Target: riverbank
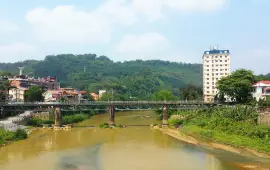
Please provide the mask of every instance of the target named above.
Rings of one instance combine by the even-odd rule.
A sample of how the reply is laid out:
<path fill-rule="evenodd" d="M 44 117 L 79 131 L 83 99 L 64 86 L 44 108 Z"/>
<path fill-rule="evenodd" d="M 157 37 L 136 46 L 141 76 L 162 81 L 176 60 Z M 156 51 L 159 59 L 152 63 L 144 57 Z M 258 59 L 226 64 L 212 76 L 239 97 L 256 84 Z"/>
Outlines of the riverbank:
<path fill-rule="evenodd" d="M 89 119 L 90 115 L 81 113 L 79 114 L 70 115 L 66 116 L 63 116 L 62 120 L 62 124 L 65 125 L 67 125 L 81 122 L 86 120 Z M 54 120 L 44 120 L 36 118 L 33 118 L 29 120 L 28 119 L 27 124 L 28 126 L 37 127 L 43 127 L 43 125 L 45 125 L 52 126 L 50 125 L 54 124 Z"/>
<path fill-rule="evenodd" d="M 49 120 L 45 120 L 34 118 L 27 120 L 26 124 L 27 126 L 23 129 L 18 128 L 17 130 L 11 131 L 8 129 L 1 129 L 0 127 L 0 147 L 2 147 L 6 146 L 12 142 L 14 142 L 19 140 L 23 140 L 27 138 L 32 132 L 33 131 L 37 130 L 44 129 L 43 126 L 44 125 L 48 126 L 49 129 L 58 130 L 66 130 L 71 128 L 73 126 L 70 124 L 82 122 L 88 119 L 89 119 L 90 116 L 87 114 L 74 114 L 76 115 L 63 116 L 63 123 L 64 127 L 57 128 L 53 128 L 52 126 L 54 122 L 55 121 Z M 19 125 L 15 124 L 15 125 L 19 127 Z"/>
<path fill-rule="evenodd" d="M 217 149 L 226 151 L 245 156 L 258 156 L 264 158 L 270 159 L 270 155 L 268 154 L 261 153 L 251 149 L 243 148 L 239 148 L 221 143 L 216 142 L 212 140 L 205 140 L 196 135 L 196 134 L 185 131 L 187 130 L 181 129 L 163 128 L 157 127 L 159 126 L 155 126 L 152 128 L 160 131 L 165 134 L 177 139 L 193 145 L 203 147 L 209 149 Z M 270 168 L 270 167 L 264 167 L 263 165 L 259 164 L 245 164 L 235 163 L 234 166 L 242 168 L 249 170 L 269 170 Z"/>
<path fill-rule="evenodd" d="M 14 131 L 9 131 L 2 129 L 0 129 L 0 147 L 6 146 L 8 144 L 15 141 L 26 139 L 27 137 L 28 136 L 26 131 L 21 129 L 17 129 L 17 130 L 13 132 Z"/>
<path fill-rule="evenodd" d="M 181 130 L 190 135 L 194 135 L 201 138 L 209 140 L 213 140 L 219 143 L 223 143 L 227 145 L 233 146 L 237 148 L 248 148 L 252 151 L 253 150 L 260 153 L 270 154 L 270 144 L 269 127 L 266 125 L 258 124 L 258 118 L 259 114 L 255 108 L 248 106 L 237 106 L 232 108 L 228 108 L 224 107 L 208 109 L 193 111 L 179 111 L 172 114 L 169 119 L 169 123 L 171 127 L 185 127 L 181 129 Z"/>

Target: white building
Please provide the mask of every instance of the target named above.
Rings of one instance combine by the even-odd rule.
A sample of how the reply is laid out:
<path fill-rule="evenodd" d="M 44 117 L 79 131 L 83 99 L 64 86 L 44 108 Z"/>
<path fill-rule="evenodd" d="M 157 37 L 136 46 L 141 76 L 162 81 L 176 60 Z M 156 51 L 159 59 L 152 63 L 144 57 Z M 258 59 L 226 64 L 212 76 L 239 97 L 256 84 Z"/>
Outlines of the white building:
<path fill-rule="evenodd" d="M 253 85 L 254 91 L 252 95 L 253 95 L 253 99 L 254 97 L 258 102 L 261 99 L 266 99 L 267 95 L 268 96 L 270 97 L 270 81 L 260 81 L 258 82 Z"/>
<path fill-rule="evenodd" d="M 105 90 L 99 90 L 99 97 L 100 99 L 103 95 L 104 94 L 108 91 Z"/>
<path fill-rule="evenodd" d="M 221 78 L 229 75 L 231 70 L 230 65 L 230 54 L 229 50 L 220 50 L 216 48 L 212 48 L 208 51 L 205 51 L 203 57 L 203 87 L 204 101 L 207 102 L 213 102 L 215 97 L 218 93 L 218 91 L 216 87 L 217 85 L 217 81 L 221 79 Z"/>
<path fill-rule="evenodd" d="M 14 101 L 23 102 L 24 100 L 24 94 L 26 90 L 27 89 L 19 88 L 12 88 L 14 89 L 10 89 L 9 92 L 9 99 L 10 101 Z"/>

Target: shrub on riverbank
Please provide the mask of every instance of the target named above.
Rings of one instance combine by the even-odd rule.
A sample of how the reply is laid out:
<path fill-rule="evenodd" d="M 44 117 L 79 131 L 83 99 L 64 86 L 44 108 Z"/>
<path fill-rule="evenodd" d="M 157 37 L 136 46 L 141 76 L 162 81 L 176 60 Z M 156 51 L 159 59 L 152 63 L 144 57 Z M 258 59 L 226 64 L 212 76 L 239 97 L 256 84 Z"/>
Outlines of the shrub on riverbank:
<path fill-rule="evenodd" d="M 88 115 L 80 113 L 81 114 L 77 114 L 68 116 L 64 116 L 62 119 L 62 123 L 65 125 L 67 124 L 78 123 L 88 119 L 89 117 Z"/>
<path fill-rule="evenodd" d="M 0 145 L 5 144 L 9 142 L 20 140 L 26 139 L 27 138 L 27 134 L 25 130 L 19 129 L 14 132 L 10 131 L 7 131 L 3 129 L 0 129 Z"/>
<path fill-rule="evenodd" d="M 102 123 L 104 124 L 100 124 L 99 127 L 100 128 L 106 129 L 109 128 L 114 128 L 112 127 L 117 128 L 122 128 L 126 127 L 122 125 L 121 124 L 113 126 L 111 126 L 107 123 Z"/>
<path fill-rule="evenodd" d="M 102 123 L 104 124 L 100 124 L 99 127 L 100 128 L 104 128 L 105 129 L 110 127 L 108 123 Z"/>
<path fill-rule="evenodd" d="M 228 134 L 228 133 L 216 130 L 205 129 L 200 127 L 196 125 L 187 125 L 181 130 L 183 131 L 187 134 L 192 136 L 195 135 L 195 138 L 198 135 L 203 138 L 212 139 L 217 142 L 218 142 L 236 147 L 241 148 L 248 148 L 253 149 L 257 151 L 264 152 L 269 154 L 270 152 L 270 144 L 269 139 L 265 138 L 266 139 L 257 138 L 253 138 L 245 136 L 233 134 Z"/>
<path fill-rule="evenodd" d="M 170 118 L 168 122 L 170 126 L 172 126 L 176 127 L 181 126 L 184 122 L 184 120 L 177 118 L 171 118 L 171 120 Z"/>
<path fill-rule="evenodd" d="M 27 121 L 27 123 L 28 126 L 38 127 L 42 127 L 44 125 L 42 124 L 46 124 L 49 125 L 54 123 L 54 121 L 52 120 L 44 120 L 36 118 L 33 118 Z"/>
<path fill-rule="evenodd" d="M 175 113 L 173 114 L 181 115 L 185 118 L 180 120 L 183 120 L 184 129 L 199 135 L 203 137 L 214 139 L 221 142 L 239 147 L 239 146 L 252 148 L 260 151 L 269 152 L 270 154 L 269 128 L 267 125 L 261 125 L 257 124 L 258 120 L 258 114 L 255 108 L 243 106 L 239 106 L 232 108 L 217 108 L 205 110 L 195 111 L 187 111 Z"/>
<path fill-rule="evenodd" d="M 63 125 L 77 123 L 81 122 L 88 119 L 89 117 L 89 115 L 88 114 L 84 114 L 80 113 L 81 114 L 76 114 L 67 116 L 63 116 L 62 119 L 62 123 Z M 42 127 L 44 125 L 42 124 L 49 125 L 54 124 L 54 120 L 45 120 L 34 118 L 27 121 L 27 123 L 28 126 L 38 127 Z"/>

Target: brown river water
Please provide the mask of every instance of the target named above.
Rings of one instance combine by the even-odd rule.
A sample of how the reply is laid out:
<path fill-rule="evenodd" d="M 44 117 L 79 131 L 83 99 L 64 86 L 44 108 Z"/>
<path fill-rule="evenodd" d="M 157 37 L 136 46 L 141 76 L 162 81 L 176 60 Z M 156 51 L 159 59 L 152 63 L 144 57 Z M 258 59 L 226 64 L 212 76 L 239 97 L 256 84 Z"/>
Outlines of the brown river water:
<path fill-rule="evenodd" d="M 270 160 L 259 158 L 249 158 L 223 151 L 211 149 L 205 149 L 185 143 L 163 134 L 161 132 L 150 129 L 149 125 L 157 120 L 151 112 L 118 112 L 116 115 L 116 124 L 128 125 L 128 128 L 118 129 L 106 129 L 92 128 L 88 126 L 98 125 L 108 121 L 108 114 L 98 115 L 84 122 L 78 124 L 73 129 L 64 131 L 42 130 L 33 131 L 27 140 L 16 142 L 0 149 L 0 170 L 237 170 L 235 163 L 247 164 L 256 163 L 270 164 Z"/>

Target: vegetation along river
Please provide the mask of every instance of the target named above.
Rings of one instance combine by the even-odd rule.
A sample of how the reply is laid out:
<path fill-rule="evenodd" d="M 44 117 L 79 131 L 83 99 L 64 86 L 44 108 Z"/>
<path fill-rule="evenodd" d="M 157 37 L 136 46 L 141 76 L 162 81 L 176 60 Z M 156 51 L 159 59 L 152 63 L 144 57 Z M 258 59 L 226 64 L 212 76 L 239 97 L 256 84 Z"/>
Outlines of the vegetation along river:
<path fill-rule="evenodd" d="M 33 131 L 29 138 L 23 141 L 15 142 L 7 146 L 0 149 L 0 170 L 29 170 L 33 169 L 42 170 L 234 170 L 239 169 L 235 163 L 248 164 L 252 162 L 268 161 L 257 158 L 248 158 L 227 152 L 211 149 L 205 149 L 191 145 L 185 143 L 163 134 L 161 132 L 150 129 L 149 125 L 156 121 L 155 116 L 150 112 L 116 112 L 116 124 L 133 125 L 122 129 L 102 129 L 89 127 L 89 126 L 102 124 L 108 121 L 108 114 L 98 115 L 84 122 L 77 124 L 77 127 L 66 131 L 40 130 Z M 149 126 L 138 126 L 140 125 L 147 125 Z"/>

